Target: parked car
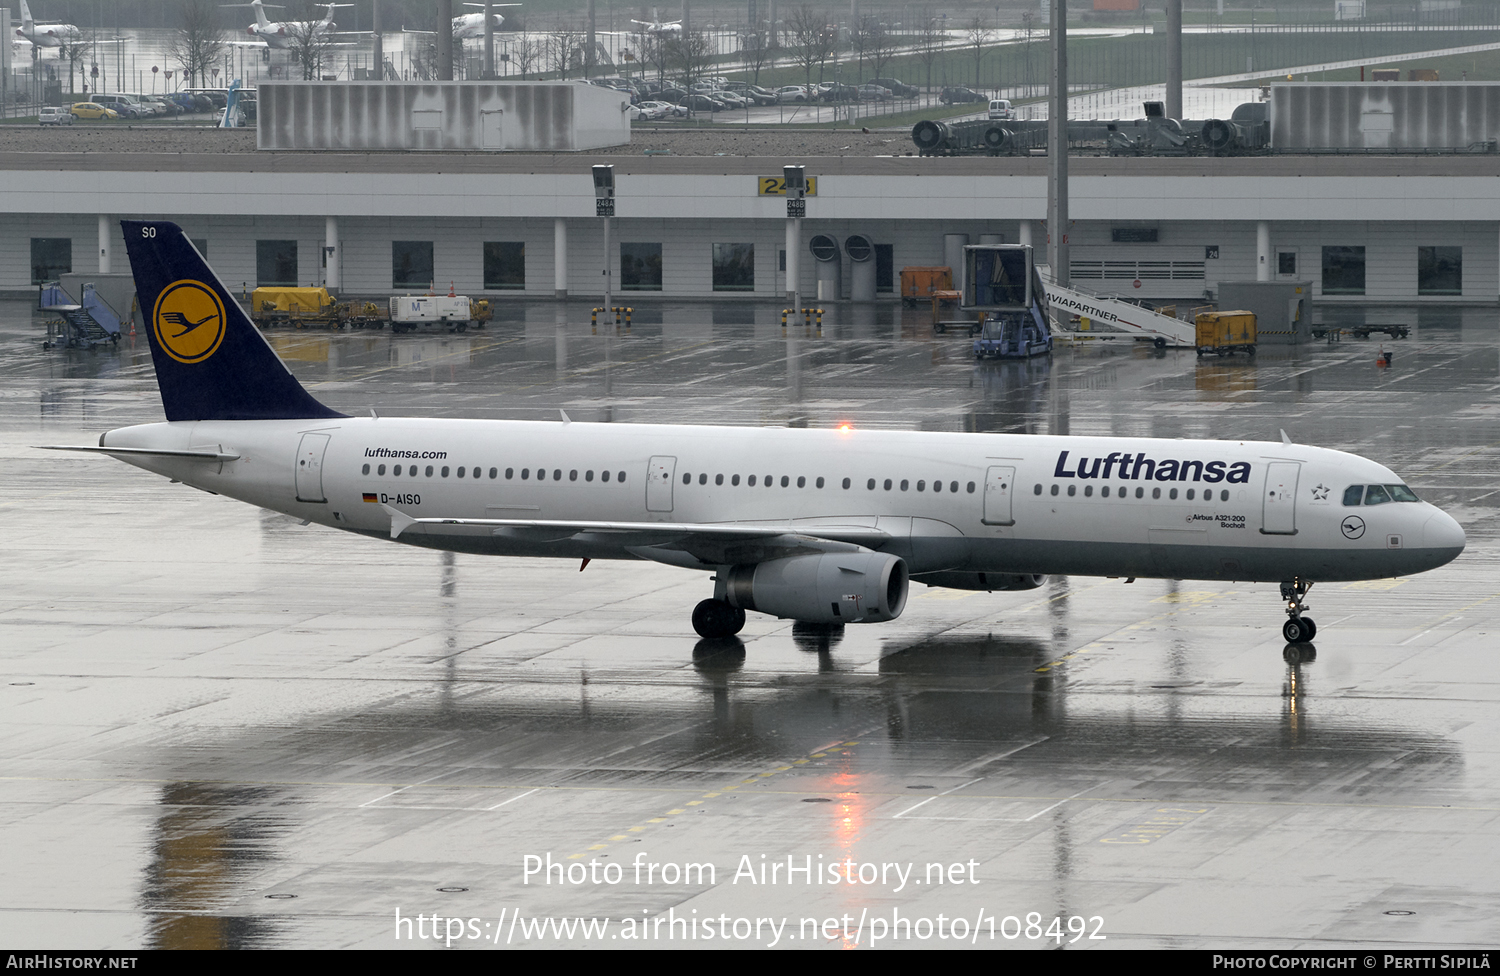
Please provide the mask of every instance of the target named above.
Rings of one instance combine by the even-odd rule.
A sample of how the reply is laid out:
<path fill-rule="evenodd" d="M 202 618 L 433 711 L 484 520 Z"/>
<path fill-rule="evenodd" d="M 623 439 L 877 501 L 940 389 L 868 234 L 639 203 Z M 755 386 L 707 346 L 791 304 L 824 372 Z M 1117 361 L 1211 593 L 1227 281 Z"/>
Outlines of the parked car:
<path fill-rule="evenodd" d="M 894 95 L 886 88 L 876 85 L 861 85 L 858 89 L 860 101 L 889 101 L 894 99 Z"/>
<path fill-rule="evenodd" d="M 906 84 L 897 79 L 891 78 L 875 78 L 870 82 L 892 92 L 894 96 L 901 98 L 914 98 L 920 94 L 920 89 L 915 86 Z"/>
<path fill-rule="evenodd" d="M 69 110 L 59 106 L 50 106 L 41 108 L 39 115 L 39 124 L 44 126 L 49 125 L 69 125 L 74 121 L 74 117 Z"/>
<path fill-rule="evenodd" d="M 117 117 L 129 119 L 145 118 L 151 115 L 151 111 L 128 97 L 118 93 L 95 93 L 92 99 L 92 103 L 109 108 L 116 113 Z"/>
<path fill-rule="evenodd" d="M 724 103 L 707 95 L 695 93 L 686 94 L 679 104 L 688 109 L 698 111 L 720 112 L 726 108 Z"/>
<path fill-rule="evenodd" d="M 92 102 L 79 102 L 72 105 L 69 112 L 74 118 L 83 119 L 106 120 L 116 120 L 121 117 L 114 109 Z"/>
<path fill-rule="evenodd" d="M 800 86 L 788 86 L 777 89 L 776 93 L 779 104 L 806 103 L 809 99 L 808 91 Z"/>
<path fill-rule="evenodd" d="M 856 101 L 860 99 L 859 89 L 853 86 L 836 83 L 826 83 L 819 86 L 819 92 L 818 97 L 820 101 L 831 103 Z"/>
<path fill-rule="evenodd" d="M 989 103 L 988 120 L 1014 120 L 1016 116 L 1011 102 L 1005 99 L 991 99 Z"/>
<path fill-rule="evenodd" d="M 962 87 L 945 87 L 940 94 L 940 101 L 945 104 L 980 102 L 988 101 L 987 96 L 968 88 Z"/>

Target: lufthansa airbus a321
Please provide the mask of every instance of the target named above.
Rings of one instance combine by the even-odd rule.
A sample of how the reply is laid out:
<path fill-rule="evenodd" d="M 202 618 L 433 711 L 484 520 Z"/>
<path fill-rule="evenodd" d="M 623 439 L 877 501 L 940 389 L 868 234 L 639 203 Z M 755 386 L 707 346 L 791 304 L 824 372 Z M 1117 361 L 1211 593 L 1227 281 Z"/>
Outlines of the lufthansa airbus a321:
<path fill-rule="evenodd" d="M 292 376 L 178 226 L 163 220 L 122 222 L 168 422 L 110 430 L 88 448 L 183 483 L 326 526 L 430 548 L 500 556 L 649 560 L 712 574 L 713 592 L 692 611 L 693 627 L 704 638 L 735 635 L 750 611 L 822 625 L 886 622 L 901 615 L 911 582 L 970 590 L 1027 589 L 1051 574 L 1275 582 L 1282 586 L 1288 642 L 1308 642 L 1317 631 L 1303 599 L 1313 583 L 1387 578 L 1441 567 L 1462 553 L 1466 537 L 1455 519 L 1420 499 L 1389 468 L 1360 456 L 1291 443 L 887 431 L 458 420 L 346 416 L 316 401 Z"/>

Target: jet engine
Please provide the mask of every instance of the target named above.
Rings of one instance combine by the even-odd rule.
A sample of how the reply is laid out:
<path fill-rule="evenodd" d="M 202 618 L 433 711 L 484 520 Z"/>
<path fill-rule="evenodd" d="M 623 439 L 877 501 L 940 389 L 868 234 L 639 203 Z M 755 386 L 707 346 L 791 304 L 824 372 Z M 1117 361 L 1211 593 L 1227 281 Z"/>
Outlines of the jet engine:
<path fill-rule="evenodd" d="M 884 622 L 898 617 L 904 608 L 909 586 L 906 562 L 893 555 L 867 551 L 802 555 L 731 567 L 728 574 L 726 597 L 732 606 L 808 623 Z"/>
<path fill-rule="evenodd" d="M 939 572 L 922 574 L 912 577 L 914 581 L 930 586 L 967 590 L 1001 591 L 1006 590 L 1028 590 L 1038 588 L 1046 582 L 1047 576 L 1040 574 L 971 573 L 960 572 Z"/>

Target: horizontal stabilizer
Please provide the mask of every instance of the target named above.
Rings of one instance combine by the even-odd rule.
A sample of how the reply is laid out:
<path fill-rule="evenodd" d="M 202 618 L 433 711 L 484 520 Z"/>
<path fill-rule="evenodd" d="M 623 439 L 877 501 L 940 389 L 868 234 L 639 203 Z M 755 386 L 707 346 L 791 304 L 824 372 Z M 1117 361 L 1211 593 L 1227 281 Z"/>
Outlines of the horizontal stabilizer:
<path fill-rule="evenodd" d="M 116 456 L 153 456 L 196 459 L 222 462 L 240 459 L 240 455 L 207 449 L 195 450 L 179 450 L 115 447 L 39 445 L 38 449 L 95 453 Z"/>

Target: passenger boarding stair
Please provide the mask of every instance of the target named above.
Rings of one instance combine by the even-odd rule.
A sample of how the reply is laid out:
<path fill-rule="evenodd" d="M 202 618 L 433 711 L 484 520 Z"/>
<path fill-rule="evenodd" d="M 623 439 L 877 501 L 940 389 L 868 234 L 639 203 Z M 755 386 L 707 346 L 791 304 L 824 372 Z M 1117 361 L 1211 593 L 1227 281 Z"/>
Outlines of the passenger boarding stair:
<path fill-rule="evenodd" d="M 1055 336 L 1075 341 L 1089 339 L 1125 337 L 1151 342 L 1159 348 L 1171 347 L 1196 348 L 1196 331 L 1194 323 L 1142 307 L 1122 299 L 1101 296 L 1076 288 L 1066 288 L 1056 285 L 1046 267 L 1038 267 L 1053 316 L 1052 324 Z M 1074 315 L 1088 321 L 1086 329 L 1071 321 Z"/>
<path fill-rule="evenodd" d="M 54 346 L 74 348 L 90 348 L 105 343 L 118 342 L 121 329 L 120 317 L 109 304 L 97 295 L 92 285 L 84 286 L 82 303 L 74 303 L 68 294 L 60 285 L 50 284 L 42 287 L 39 297 L 39 309 L 61 315 L 61 328 L 55 328 L 50 322 L 48 336 L 43 345 L 44 349 Z"/>

